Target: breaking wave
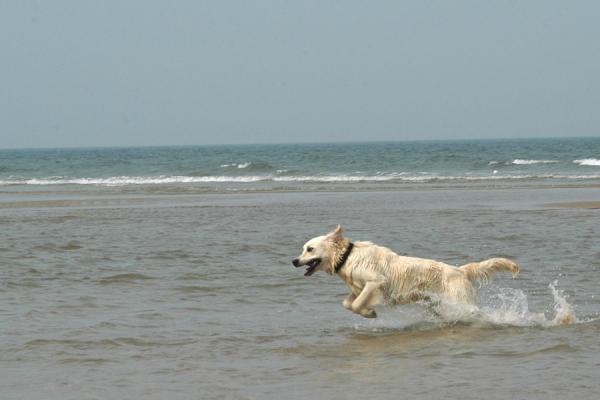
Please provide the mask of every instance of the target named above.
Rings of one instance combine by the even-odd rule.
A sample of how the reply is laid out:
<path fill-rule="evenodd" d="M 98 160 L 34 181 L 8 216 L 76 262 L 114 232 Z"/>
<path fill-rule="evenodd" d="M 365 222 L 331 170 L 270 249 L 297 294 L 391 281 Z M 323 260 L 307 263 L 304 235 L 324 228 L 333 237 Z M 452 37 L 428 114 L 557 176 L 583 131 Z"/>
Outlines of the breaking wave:
<path fill-rule="evenodd" d="M 259 172 L 257 171 L 268 172 L 275 170 L 269 163 L 263 162 L 243 162 L 241 163 L 233 163 L 221 164 L 220 167 L 226 170 L 235 170 L 246 173 L 249 172 Z"/>

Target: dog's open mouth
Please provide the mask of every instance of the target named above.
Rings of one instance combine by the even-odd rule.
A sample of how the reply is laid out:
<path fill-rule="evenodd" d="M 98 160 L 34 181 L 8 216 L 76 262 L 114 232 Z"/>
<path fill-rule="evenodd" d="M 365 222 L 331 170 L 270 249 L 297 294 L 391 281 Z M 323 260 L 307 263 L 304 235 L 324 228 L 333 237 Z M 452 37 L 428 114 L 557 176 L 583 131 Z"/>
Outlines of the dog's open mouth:
<path fill-rule="evenodd" d="M 304 276 L 308 276 L 312 275 L 315 271 L 317 267 L 321 262 L 322 261 L 321 258 L 316 258 L 311 260 L 306 264 L 308 267 L 304 275 Z"/>

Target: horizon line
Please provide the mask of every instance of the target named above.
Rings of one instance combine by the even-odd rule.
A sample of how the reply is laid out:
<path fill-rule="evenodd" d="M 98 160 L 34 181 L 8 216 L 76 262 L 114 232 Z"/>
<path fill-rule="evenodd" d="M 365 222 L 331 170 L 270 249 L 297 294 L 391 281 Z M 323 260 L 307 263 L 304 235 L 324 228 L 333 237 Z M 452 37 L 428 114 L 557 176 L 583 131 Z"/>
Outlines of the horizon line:
<path fill-rule="evenodd" d="M 73 150 L 96 149 L 120 149 L 143 148 L 168 148 L 191 147 L 211 147 L 238 146 L 242 147 L 247 146 L 274 146 L 297 145 L 317 145 L 350 144 L 385 143 L 444 142 L 455 142 L 478 141 L 486 142 L 501 141 L 537 140 L 578 139 L 599 139 L 600 136 L 590 136 L 558 136 L 536 137 L 508 137 L 486 138 L 458 138 L 436 139 L 423 139 L 363 140 L 331 141 L 282 142 L 230 143 L 192 144 L 172 144 L 110 145 L 58 146 L 22 147 L 0 147 L 0 151 L 9 150 Z"/>

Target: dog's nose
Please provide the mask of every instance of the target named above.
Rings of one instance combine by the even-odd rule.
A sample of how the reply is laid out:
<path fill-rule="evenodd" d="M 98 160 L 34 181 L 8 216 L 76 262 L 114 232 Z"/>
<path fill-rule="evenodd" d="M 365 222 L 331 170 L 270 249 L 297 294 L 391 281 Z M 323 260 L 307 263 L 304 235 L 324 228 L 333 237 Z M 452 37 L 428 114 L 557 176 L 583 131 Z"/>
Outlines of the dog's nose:
<path fill-rule="evenodd" d="M 292 264 L 296 267 L 300 266 L 299 265 L 299 259 L 297 258 L 292 260 Z"/>

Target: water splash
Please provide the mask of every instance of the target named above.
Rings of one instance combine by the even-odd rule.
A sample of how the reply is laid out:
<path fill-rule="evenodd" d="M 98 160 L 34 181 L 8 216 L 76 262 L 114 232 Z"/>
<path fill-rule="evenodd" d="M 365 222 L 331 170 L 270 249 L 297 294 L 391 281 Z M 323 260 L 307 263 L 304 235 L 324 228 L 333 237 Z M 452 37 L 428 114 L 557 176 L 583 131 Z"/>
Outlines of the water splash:
<path fill-rule="evenodd" d="M 464 316 L 472 316 L 473 320 L 466 320 L 475 324 L 489 324 L 495 326 L 515 326 L 519 327 L 534 326 L 547 327 L 559 325 L 568 325 L 577 322 L 573 309 L 563 291 L 556 288 L 558 280 L 548 285 L 552 295 L 554 313 L 554 317 L 549 317 L 543 312 L 535 312 L 530 309 L 528 296 L 520 289 L 500 287 L 490 285 L 481 291 L 479 306 L 476 312 L 472 311 L 472 306 L 455 305 L 451 306 L 460 309 L 466 308 L 469 313 Z M 455 313 L 460 318 L 460 313 Z"/>
<path fill-rule="evenodd" d="M 579 322 L 575 315 L 572 305 L 568 302 L 563 290 L 557 289 L 558 280 L 548 285 L 552 295 L 553 316 L 548 316 L 543 312 L 535 312 L 530 309 L 528 297 L 522 290 L 488 285 L 480 289 L 478 305 L 460 304 L 449 302 L 443 299 L 438 299 L 432 303 L 419 303 L 394 307 L 381 307 L 377 309 L 378 319 L 368 320 L 358 316 L 354 318 L 354 329 L 359 330 L 381 331 L 390 330 L 426 330 L 461 324 L 465 324 L 480 327 L 548 327 L 563 325 L 568 325 Z"/>
<path fill-rule="evenodd" d="M 577 323 L 578 321 L 574 313 L 573 308 L 567 301 L 567 296 L 565 295 L 563 290 L 557 289 L 558 284 L 558 280 L 555 280 L 554 282 L 548 285 L 552 293 L 554 300 L 554 304 L 555 316 L 552 322 L 556 325 L 569 325 L 573 323 Z"/>
<path fill-rule="evenodd" d="M 523 291 L 518 289 L 490 286 L 483 294 L 479 311 L 480 322 L 500 326 L 545 326 L 549 325 L 548 320 L 543 312 L 532 312 L 529 307 L 529 302 L 527 296 Z"/>

